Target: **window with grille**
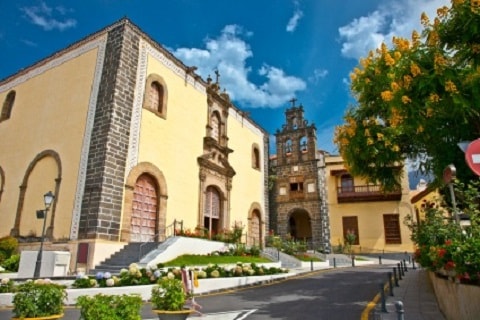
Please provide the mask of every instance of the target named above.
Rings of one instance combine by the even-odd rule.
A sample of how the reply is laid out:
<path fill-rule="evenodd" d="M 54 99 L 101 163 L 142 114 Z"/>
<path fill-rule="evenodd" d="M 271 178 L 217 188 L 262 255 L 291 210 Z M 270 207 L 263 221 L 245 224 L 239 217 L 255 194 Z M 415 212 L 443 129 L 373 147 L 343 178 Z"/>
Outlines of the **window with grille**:
<path fill-rule="evenodd" d="M 398 214 L 384 214 L 383 217 L 384 223 L 385 239 L 385 243 L 388 244 L 401 244 L 400 219 Z"/>
<path fill-rule="evenodd" d="M 355 245 L 359 245 L 359 238 L 358 221 L 358 217 L 356 216 L 350 216 L 348 217 L 342 217 L 343 233 L 344 239 L 346 239 L 348 234 L 352 234 L 352 232 L 355 236 L 355 239 L 353 243 Z"/>
<path fill-rule="evenodd" d="M 354 181 L 352 176 L 348 174 L 346 174 L 341 176 L 341 192 L 354 192 Z"/>

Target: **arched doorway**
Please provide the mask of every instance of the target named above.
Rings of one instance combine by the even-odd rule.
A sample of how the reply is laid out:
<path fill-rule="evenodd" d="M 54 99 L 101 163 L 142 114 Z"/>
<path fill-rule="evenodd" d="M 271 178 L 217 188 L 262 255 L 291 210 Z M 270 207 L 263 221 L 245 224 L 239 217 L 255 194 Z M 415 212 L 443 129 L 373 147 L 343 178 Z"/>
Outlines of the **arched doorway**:
<path fill-rule="evenodd" d="M 158 200 L 157 189 L 157 184 L 153 177 L 147 174 L 142 174 L 136 181 L 133 193 L 130 239 L 131 242 L 142 242 L 155 241 L 157 218 L 157 206 Z"/>
<path fill-rule="evenodd" d="M 288 222 L 288 231 L 292 238 L 300 240 L 304 240 L 311 243 L 312 237 L 312 231 L 311 220 L 309 215 L 307 211 L 303 209 L 294 209 L 291 213 Z"/>
<path fill-rule="evenodd" d="M 221 197 L 220 193 L 217 188 L 212 186 L 208 186 L 206 190 L 205 198 L 204 217 L 204 226 L 208 231 L 210 236 L 218 233 L 221 225 L 220 222 L 220 213 L 222 212 L 221 207 Z"/>

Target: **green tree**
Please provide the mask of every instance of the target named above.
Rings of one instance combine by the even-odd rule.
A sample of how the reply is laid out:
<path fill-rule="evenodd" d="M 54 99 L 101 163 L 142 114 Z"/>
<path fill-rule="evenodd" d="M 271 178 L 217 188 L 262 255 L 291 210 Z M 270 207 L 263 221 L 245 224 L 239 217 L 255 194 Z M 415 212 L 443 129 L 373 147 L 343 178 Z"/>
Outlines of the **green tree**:
<path fill-rule="evenodd" d="M 421 18 L 423 33 L 413 32 L 411 39 L 393 38 L 390 49 L 385 43 L 375 51 L 371 51 L 367 57 L 360 60 L 360 65 L 351 73 L 351 90 L 358 103 L 346 111 L 344 124 L 336 128 L 335 142 L 351 173 L 382 184 L 387 190 L 398 186 L 403 170 L 401 165 L 407 158 L 416 160 L 418 173 L 433 175 L 439 182 L 445 166 L 453 162 L 457 167 L 458 176 L 461 180 L 473 178 L 473 174 L 465 164 L 463 152 L 457 146 L 457 142 L 474 140 L 480 137 L 480 11 L 477 0 L 453 0 L 451 6 L 437 9 L 437 17 L 432 21 L 423 13 Z"/>

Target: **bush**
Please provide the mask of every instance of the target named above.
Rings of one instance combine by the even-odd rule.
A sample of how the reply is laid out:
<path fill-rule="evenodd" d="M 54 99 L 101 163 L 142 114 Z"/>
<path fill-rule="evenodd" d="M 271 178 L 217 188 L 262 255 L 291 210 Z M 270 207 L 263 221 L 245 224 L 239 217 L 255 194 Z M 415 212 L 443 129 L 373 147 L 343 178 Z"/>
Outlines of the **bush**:
<path fill-rule="evenodd" d="M 2 265 L 7 271 L 16 272 L 18 271 L 20 259 L 20 255 L 18 254 L 14 254 L 10 256 L 10 257 L 3 261 Z"/>
<path fill-rule="evenodd" d="M 54 315 L 58 315 L 63 313 L 63 304 L 66 296 L 65 286 L 53 283 L 47 280 L 40 279 L 35 281 L 28 281 L 19 285 L 18 285 L 16 294 L 13 299 L 13 312 L 17 318 L 25 318 L 44 317 Z"/>
<path fill-rule="evenodd" d="M 177 279 L 173 273 L 169 273 L 168 275 L 158 280 L 158 284 L 152 288 L 151 295 L 151 301 L 153 309 L 157 310 L 174 311 L 183 310 L 187 296 L 187 293 L 185 292 L 183 284 L 181 280 Z"/>
<path fill-rule="evenodd" d="M 0 293 L 11 293 L 16 291 L 16 286 L 14 281 L 8 278 L 2 278 L 0 282 Z"/>
<path fill-rule="evenodd" d="M 142 304 L 142 298 L 138 295 L 108 295 L 98 294 L 94 296 L 81 296 L 77 298 L 76 306 L 80 307 L 81 319 L 86 320 L 141 320 L 140 311 Z"/>
<path fill-rule="evenodd" d="M 2 264 L 4 260 L 9 258 L 11 256 L 17 251 L 18 245 L 18 241 L 15 237 L 7 236 L 5 237 L 0 238 L 0 264 Z"/>

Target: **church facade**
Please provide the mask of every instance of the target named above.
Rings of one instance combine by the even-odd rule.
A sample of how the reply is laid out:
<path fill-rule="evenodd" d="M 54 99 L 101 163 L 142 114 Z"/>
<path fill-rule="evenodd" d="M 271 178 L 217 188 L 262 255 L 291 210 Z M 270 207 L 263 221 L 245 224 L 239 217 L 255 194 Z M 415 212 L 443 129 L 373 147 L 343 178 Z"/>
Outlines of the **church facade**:
<path fill-rule="evenodd" d="M 230 101 L 228 94 L 221 90 L 218 78 L 205 80 L 195 73 L 195 67 L 184 64 L 127 19 L 123 19 L 0 81 L 0 99 L 1 103 L 0 128 L 0 236 L 11 235 L 23 240 L 41 237 L 43 220 L 36 217 L 35 212 L 44 208 L 43 194 L 50 190 L 56 198 L 46 217 L 46 249 L 69 250 L 72 254 L 71 270 L 76 265 L 81 245 L 88 248 L 85 263 L 89 269 L 129 242 L 161 241 L 171 234 L 181 220 L 184 229 L 201 228 L 211 235 L 238 225 L 244 226 L 245 242 L 260 245 L 269 227 L 268 180 L 268 134 Z M 24 243 L 24 248 L 36 246 Z"/>

